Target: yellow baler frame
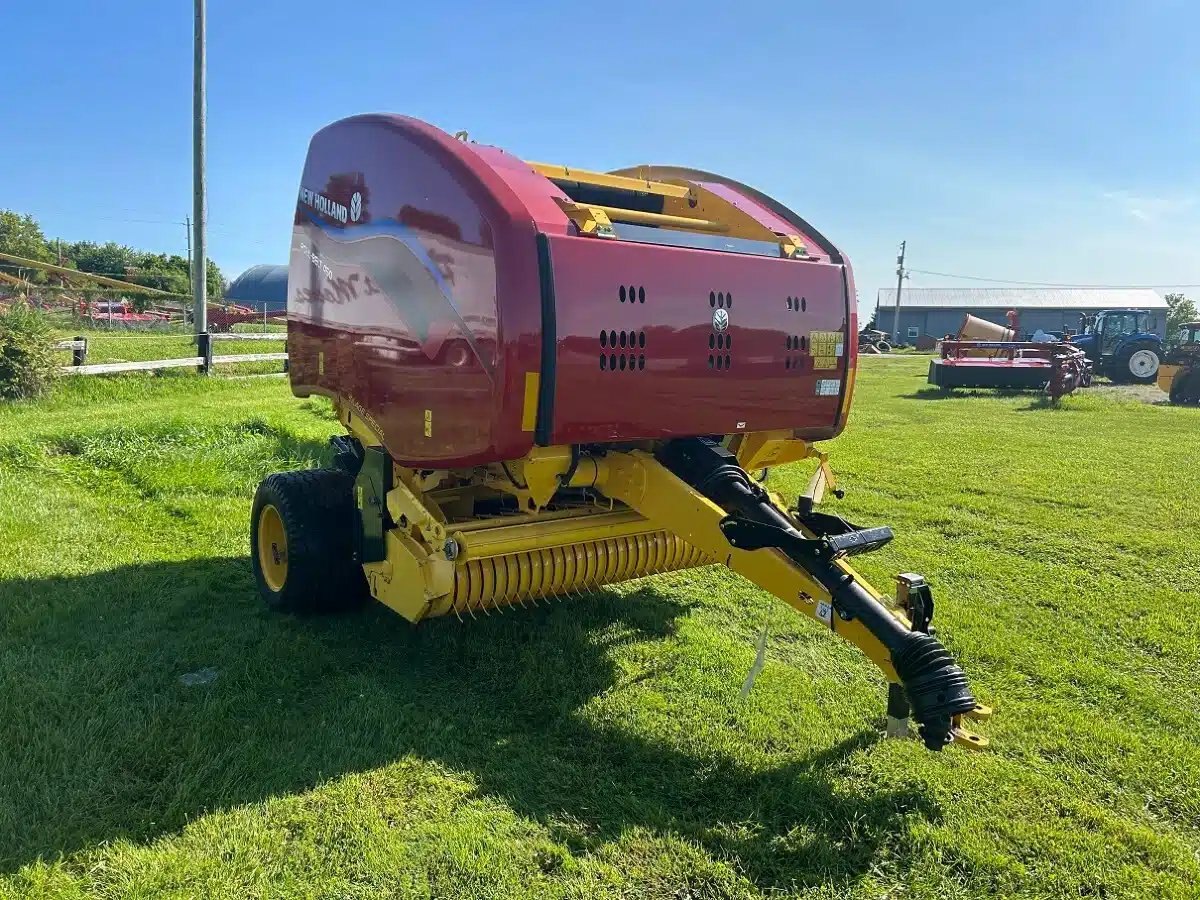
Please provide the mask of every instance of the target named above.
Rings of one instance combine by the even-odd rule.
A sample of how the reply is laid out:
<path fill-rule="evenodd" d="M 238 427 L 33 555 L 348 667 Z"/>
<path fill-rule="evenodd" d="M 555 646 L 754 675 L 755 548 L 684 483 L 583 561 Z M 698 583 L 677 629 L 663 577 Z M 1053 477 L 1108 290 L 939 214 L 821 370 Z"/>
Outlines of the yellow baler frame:
<path fill-rule="evenodd" d="M 780 256 L 790 258 L 807 256 L 807 247 L 798 235 L 776 233 L 728 200 L 694 182 L 679 177 L 651 178 L 652 167 L 642 166 L 619 173 L 604 173 L 549 163 L 527 162 L 532 169 L 561 187 L 578 184 L 661 197 L 663 208 L 659 213 L 608 205 L 559 199 L 559 205 L 583 234 L 607 238 L 617 237 L 612 223 L 646 225 L 697 233 L 719 234 L 730 237 L 778 244 Z"/>
<path fill-rule="evenodd" d="M 777 549 L 741 550 L 732 546 L 719 525 L 728 513 L 665 468 L 647 449 L 628 449 L 579 458 L 570 447 L 535 448 L 523 460 L 471 470 L 423 473 L 395 465 L 386 504 L 393 520 L 404 524 L 387 531 L 385 559 L 363 565 L 372 596 L 411 621 L 448 614 L 476 617 L 502 608 L 595 589 L 623 580 L 714 563 L 723 564 L 860 649 L 893 685 L 900 683 L 887 648 L 857 619 L 843 620 L 833 611 L 833 598 L 821 584 Z M 739 435 L 728 442 L 745 469 L 812 458 L 818 459 L 818 472 L 832 480 L 825 454 L 784 432 Z M 465 491 L 482 491 L 513 496 L 519 511 L 502 517 L 454 523 L 448 519 L 438 500 Z M 339 419 L 365 447 L 382 447 L 380 436 L 351 406 L 339 404 Z M 842 559 L 836 565 L 908 627 L 906 611 L 877 590 Z M 592 504 L 557 510 L 547 506 L 563 488 L 589 488 Z M 987 740 L 966 730 L 958 716 L 951 736 L 956 743 L 978 750 Z M 980 704 L 964 718 L 985 719 L 991 711 Z M 812 536 L 798 521 L 797 529 Z"/>

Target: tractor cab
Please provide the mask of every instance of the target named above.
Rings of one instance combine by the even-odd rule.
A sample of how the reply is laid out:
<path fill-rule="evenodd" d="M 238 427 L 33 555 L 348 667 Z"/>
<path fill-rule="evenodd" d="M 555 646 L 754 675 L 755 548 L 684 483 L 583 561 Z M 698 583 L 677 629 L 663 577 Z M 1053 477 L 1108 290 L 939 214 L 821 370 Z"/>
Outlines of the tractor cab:
<path fill-rule="evenodd" d="M 1162 353 L 1162 341 L 1152 329 L 1149 311 L 1134 309 L 1101 310 L 1094 315 L 1081 317 L 1082 334 L 1071 337 L 1071 342 L 1084 349 L 1093 362 L 1098 373 L 1105 375 L 1115 381 L 1146 383 L 1153 382 L 1158 370 Z"/>
<path fill-rule="evenodd" d="M 1174 343 L 1176 348 L 1181 349 L 1196 350 L 1200 350 L 1200 322 L 1190 322 L 1182 325 Z"/>
<path fill-rule="evenodd" d="M 1130 335 L 1148 332 L 1149 313 L 1141 310 L 1108 310 L 1085 318 L 1084 335 L 1096 335 L 1104 352 L 1111 353 L 1121 338 Z"/>

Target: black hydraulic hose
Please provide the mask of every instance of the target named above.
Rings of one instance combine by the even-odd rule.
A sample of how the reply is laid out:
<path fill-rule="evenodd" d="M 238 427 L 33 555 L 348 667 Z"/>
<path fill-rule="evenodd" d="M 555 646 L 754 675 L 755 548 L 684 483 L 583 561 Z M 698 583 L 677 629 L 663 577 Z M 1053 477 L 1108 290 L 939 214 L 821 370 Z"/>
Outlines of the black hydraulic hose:
<path fill-rule="evenodd" d="M 741 518 L 780 529 L 798 540 L 778 546 L 786 556 L 810 574 L 830 595 L 836 614 L 846 619 L 856 619 L 887 648 L 910 703 L 927 747 L 937 750 L 949 742 L 953 716 L 972 710 L 976 706 L 965 675 L 935 637 L 909 629 L 830 557 L 797 549 L 812 544 L 770 500 L 769 495 L 750 479 L 728 450 L 706 439 L 684 439 L 670 442 L 658 455 L 662 464 L 718 505 Z"/>

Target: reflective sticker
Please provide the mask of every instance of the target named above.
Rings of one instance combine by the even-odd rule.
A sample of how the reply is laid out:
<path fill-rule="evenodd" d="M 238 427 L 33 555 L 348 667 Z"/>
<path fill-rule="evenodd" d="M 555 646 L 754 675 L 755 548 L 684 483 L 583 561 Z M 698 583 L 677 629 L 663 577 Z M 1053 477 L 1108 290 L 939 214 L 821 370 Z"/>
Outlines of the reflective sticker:
<path fill-rule="evenodd" d="M 432 413 L 430 409 L 426 409 L 424 412 L 424 436 L 428 438 L 432 436 Z"/>
<path fill-rule="evenodd" d="M 816 607 L 816 616 L 819 620 L 832 627 L 832 607 L 830 603 L 825 601 L 819 601 Z"/>
<path fill-rule="evenodd" d="M 836 396 L 840 395 L 841 383 L 840 379 L 819 379 L 816 383 L 816 392 L 817 396 Z"/>
<path fill-rule="evenodd" d="M 835 356 L 839 357 L 843 355 L 844 351 L 844 343 L 840 340 L 835 346 Z"/>

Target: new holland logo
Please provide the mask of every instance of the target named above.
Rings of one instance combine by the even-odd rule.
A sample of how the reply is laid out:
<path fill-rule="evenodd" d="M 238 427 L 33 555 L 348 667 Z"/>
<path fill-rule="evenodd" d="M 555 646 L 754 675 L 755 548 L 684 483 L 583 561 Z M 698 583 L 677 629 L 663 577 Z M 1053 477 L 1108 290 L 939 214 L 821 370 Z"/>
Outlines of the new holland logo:
<path fill-rule="evenodd" d="M 345 205 L 337 202 L 326 196 L 307 188 L 302 187 L 300 191 L 300 201 L 317 212 L 343 224 L 348 221 L 348 211 Z"/>
<path fill-rule="evenodd" d="M 362 213 L 362 198 L 361 193 L 356 192 L 352 195 L 349 211 L 349 216 L 351 221 L 356 222 L 360 220 Z"/>
<path fill-rule="evenodd" d="M 728 311 L 722 308 L 718 308 L 713 312 L 712 323 L 714 330 L 718 333 L 724 333 L 729 327 L 730 321 Z"/>

